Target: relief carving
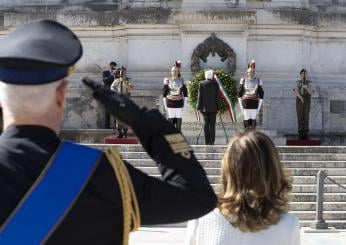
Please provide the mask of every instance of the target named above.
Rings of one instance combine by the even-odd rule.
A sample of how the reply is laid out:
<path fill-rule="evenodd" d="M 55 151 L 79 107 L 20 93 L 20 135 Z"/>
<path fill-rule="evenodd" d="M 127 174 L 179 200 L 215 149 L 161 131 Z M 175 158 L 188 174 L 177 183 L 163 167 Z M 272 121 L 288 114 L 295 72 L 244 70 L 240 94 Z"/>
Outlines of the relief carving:
<path fill-rule="evenodd" d="M 213 34 L 202 43 L 199 44 L 195 49 L 192 54 L 191 61 L 191 70 L 194 74 L 200 70 L 201 70 L 200 65 L 200 58 L 203 62 L 207 62 L 207 58 L 211 52 L 214 57 L 216 53 L 217 54 L 221 57 L 221 61 L 224 62 L 227 60 L 229 71 L 232 75 L 233 75 L 236 69 L 236 55 L 232 48 L 230 46 L 220 39 L 216 37 L 215 33 L 211 33 Z"/>

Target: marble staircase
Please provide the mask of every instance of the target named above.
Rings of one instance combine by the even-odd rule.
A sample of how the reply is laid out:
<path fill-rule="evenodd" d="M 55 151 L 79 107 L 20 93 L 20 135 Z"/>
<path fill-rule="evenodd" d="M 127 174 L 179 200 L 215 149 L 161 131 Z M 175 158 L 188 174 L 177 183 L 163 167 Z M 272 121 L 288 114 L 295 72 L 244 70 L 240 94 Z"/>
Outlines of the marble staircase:
<path fill-rule="evenodd" d="M 322 169 L 326 171 L 329 176 L 342 185 L 346 186 L 346 147 L 325 146 L 313 147 L 295 147 L 279 146 L 278 149 L 283 165 L 291 171 L 293 180 L 293 186 L 291 208 L 291 212 L 299 216 L 300 220 L 301 226 L 308 226 L 314 220 L 316 212 L 316 177 L 317 171 Z M 346 229 L 346 190 L 341 188 L 327 180 L 325 182 L 324 209 L 324 218 L 329 225 L 341 229 Z M 218 189 L 220 178 L 220 162 L 226 147 L 221 145 L 217 146 L 194 145 L 193 148 L 197 157 L 207 173 L 209 179 L 216 191 Z M 153 176 L 160 177 L 155 164 L 140 145 L 117 145 L 123 158 L 143 171 Z M 91 146 L 103 149 L 108 146 L 99 144 L 89 144 Z M 173 226 L 182 226 L 185 224 L 173 224 Z"/>

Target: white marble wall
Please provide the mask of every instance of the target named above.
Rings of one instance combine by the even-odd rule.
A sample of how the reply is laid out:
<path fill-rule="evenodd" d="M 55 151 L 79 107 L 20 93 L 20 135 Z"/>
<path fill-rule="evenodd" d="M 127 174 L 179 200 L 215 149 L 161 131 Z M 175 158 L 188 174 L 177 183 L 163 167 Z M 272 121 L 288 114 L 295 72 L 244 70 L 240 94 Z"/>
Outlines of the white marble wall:
<path fill-rule="evenodd" d="M 186 10 L 165 11 L 166 15 L 157 19 L 151 15 L 133 22 L 127 12 L 123 12 L 119 21 L 115 18 L 114 23 L 102 26 L 96 24 L 105 16 L 101 14 L 88 16 L 75 13 L 58 14 L 59 20 L 70 26 L 81 39 L 84 49 L 84 56 L 77 65 L 77 73 L 72 78 L 68 109 L 64 122 L 64 128 L 86 128 L 101 127 L 104 113 L 97 103 L 93 102 L 89 105 L 90 97 L 79 83 L 80 77 L 87 73 L 100 78 L 102 69 L 107 69 L 109 61 L 114 60 L 119 64 L 127 66 L 130 75 L 134 80 L 138 91 L 136 99 L 144 102 L 142 93 L 148 94 L 152 89 L 154 96 L 148 96 L 150 104 L 160 93 L 163 78 L 169 75 L 170 67 L 178 58 L 183 62 L 182 73 L 187 80 L 192 77 L 190 70 L 191 56 L 195 47 L 209 37 L 213 32 L 233 49 L 236 54 L 237 61 L 236 80 L 243 74 L 250 59 L 256 59 L 257 75 L 264 80 L 265 96 L 263 119 L 263 127 L 270 130 L 275 129 L 287 131 L 295 131 L 297 124 L 295 109 L 295 99 L 292 90 L 300 69 L 305 67 L 317 91 L 312 101 L 310 126 L 312 131 L 346 131 L 346 113 L 331 113 L 331 101 L 344 101 L 346 97 L 346 21 L 342 15 L 336 15 L 332 18 L 315 16 L 311 11 L 311 18 L 306 19 L 300 12 L 263 9 L 230 9 L 222 11 L 194 11 Z M 21 21 L 36 18 L 31 15 L 12 14 L 4 14 L 4 25 L 0 33 L 0 37 L 5 35 Z M 187 108 L 184 119 L 187 123 L 195 121 L 195 115 L 192 108 Z M 218 61 L 215 57 L 209 62 L 201 67 L 216 66 Z"/>

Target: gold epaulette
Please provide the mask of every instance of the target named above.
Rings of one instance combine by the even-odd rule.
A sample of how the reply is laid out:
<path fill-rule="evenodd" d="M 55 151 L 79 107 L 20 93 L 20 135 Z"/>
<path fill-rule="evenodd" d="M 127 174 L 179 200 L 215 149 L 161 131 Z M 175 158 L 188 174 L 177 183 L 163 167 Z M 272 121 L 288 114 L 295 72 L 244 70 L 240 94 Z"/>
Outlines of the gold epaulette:
<path fill-rule="evenodd" d="M 131 231 L 135 231 L 139 229 L 140 223 L 140 212 L 138 203 L 135 191 L 130 177 L 127 168 L 124 163 L 120 156 L 120 154 L 116 148 L 113 147 L 106 150 L 106 155 L 113 169 L 118 183 L 122 201 L 123 211 L 123 245 L 127 245 L 129 242 L 129 235 Z"/>

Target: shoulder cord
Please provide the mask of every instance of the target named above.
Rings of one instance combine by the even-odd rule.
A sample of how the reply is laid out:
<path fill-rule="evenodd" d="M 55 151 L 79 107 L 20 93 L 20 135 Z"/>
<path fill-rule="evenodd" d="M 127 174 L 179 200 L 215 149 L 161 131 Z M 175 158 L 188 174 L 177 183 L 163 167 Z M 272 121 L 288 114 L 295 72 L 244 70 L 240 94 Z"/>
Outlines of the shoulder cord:
<path fill-rule="evenodd" d="M 132 182 L 127 169 L 118 151 L 115 147 L 111 148 L 106 150 L 106 155 L 113 169 L 118 183 L 122 201 L 123 211 L 123 245 L 127 245 L 129 242 L 129 235 L 131 231 L 137 231 L 140 225 L 140 212 L 137 199 Z"/>

